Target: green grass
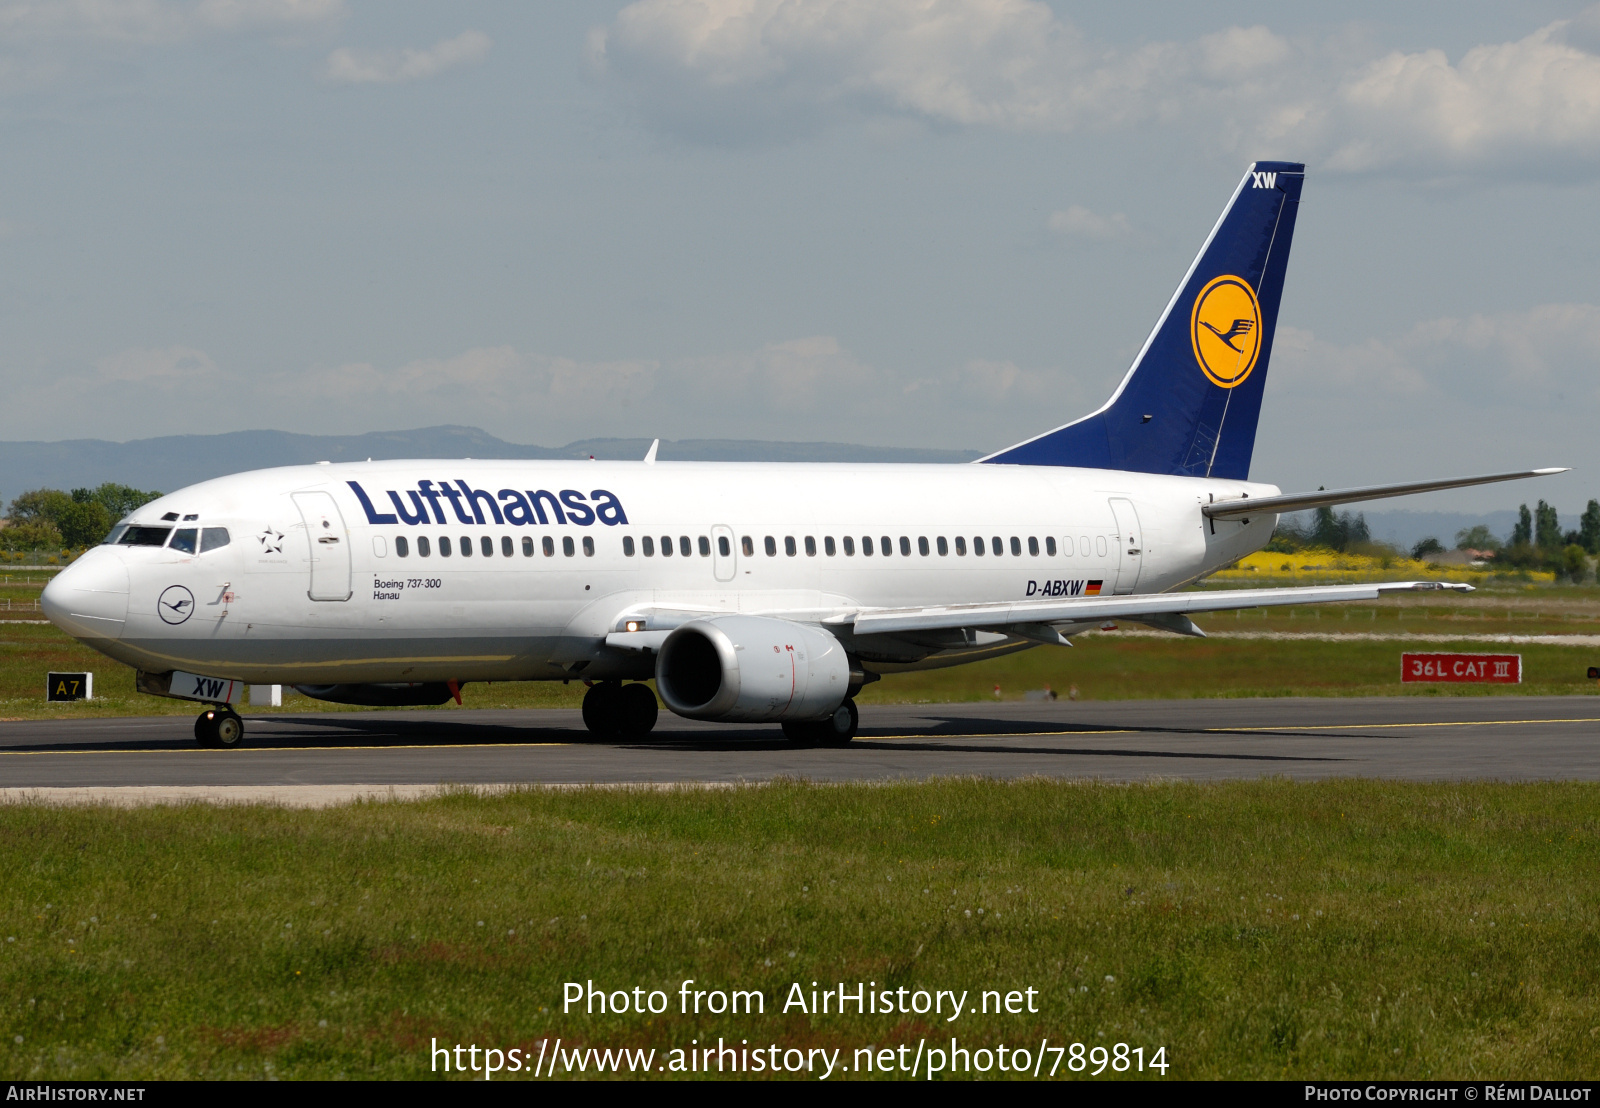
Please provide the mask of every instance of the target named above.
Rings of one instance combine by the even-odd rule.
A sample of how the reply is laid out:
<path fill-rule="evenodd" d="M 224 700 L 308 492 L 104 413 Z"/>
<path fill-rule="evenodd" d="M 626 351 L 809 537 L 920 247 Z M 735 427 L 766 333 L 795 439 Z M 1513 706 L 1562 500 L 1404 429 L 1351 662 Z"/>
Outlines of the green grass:
<path fill-rule="evenodd" d="M 0 1067 L 10 1078 L 426 1077 L 429 1040 L 524 1048 L 549 1035 L 575 1045 L 670 1048 L 722 1038 L 828 1049 L 958 1038 L 968 1047 L 1070 1042 L 1165 1047 L 1172 1078 L 1590 1078 L 1600 1027 L 1600 787 L 1584 784 L 1413 785 L 1364 782 L 1113 785 L 947 781 L 922 785 L 773 787 L 694 791 L 545 791 L 296 812 L 262 808 L 0 809 Z M 889 988 L 1038 990 L 1038 1015 L 965 1015 L 953 1025 L 918 1016 L 782 1014 L 789 985 L 863 981 Z M 561 1014 L 562 983 L 591 980 L 608 989 L 661 989 L 675 1000 L 666 1016 Z M 692 977 L 701 989 L 763 989 L 766 1016 L 675 1015 L 679 983 Z"/>

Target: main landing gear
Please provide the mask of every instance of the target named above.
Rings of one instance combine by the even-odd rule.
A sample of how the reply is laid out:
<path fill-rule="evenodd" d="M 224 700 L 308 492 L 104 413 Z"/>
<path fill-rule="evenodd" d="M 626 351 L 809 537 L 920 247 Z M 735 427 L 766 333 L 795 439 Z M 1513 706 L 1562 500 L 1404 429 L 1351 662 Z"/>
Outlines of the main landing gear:
<path fill-rule="evenodd" d="M 784 722 L 781 726 L 786 739 L 794 746 L 817 746 L 840 747 L 849 744 L 857 732 L 859 721 L 858 709 L 853 699 L 847 699 L 825 720 Z"/>
<path fill-rule="evenodd" d="M 229 707 L 207 709 L 196 720 L 194 729 L 196 739 L 200 746 L 211 748 L 235 748 L 242 745 L 244 738 L 244 724 L 242 718 Z"/>
<path fill-rule="evenodd" d="M 585 696 L 582 707 L 584 723 L 594 737 L 600 739 L 638 738 L 649 734 L 656 724 L 658 713 L 657 697 L 648 684 L 637 682 L 625 685 L 616 681 L 604 681 L 591 686 Z"/>

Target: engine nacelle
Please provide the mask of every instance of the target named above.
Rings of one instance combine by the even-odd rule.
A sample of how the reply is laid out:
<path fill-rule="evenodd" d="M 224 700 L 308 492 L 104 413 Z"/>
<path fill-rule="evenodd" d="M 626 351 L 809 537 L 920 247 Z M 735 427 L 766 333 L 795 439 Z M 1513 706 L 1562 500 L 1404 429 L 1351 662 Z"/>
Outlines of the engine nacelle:
<path fill-rule="evenodd" d="M 843 646 L 827 631 L 782 619 L 729 614 L 693 620 L 677 628 L 664 640 L 657 659 L 657 689 L 669 709 L 682 716 L 703 720 L 761 722 L 822 719 L 844 702 L 850 685 L 850 666 Z"/>

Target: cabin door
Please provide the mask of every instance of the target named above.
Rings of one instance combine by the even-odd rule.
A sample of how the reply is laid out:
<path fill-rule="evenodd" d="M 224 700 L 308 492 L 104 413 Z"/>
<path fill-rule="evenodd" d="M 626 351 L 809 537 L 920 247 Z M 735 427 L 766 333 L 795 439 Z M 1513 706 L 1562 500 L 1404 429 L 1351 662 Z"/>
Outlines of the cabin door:
<path fill-rule="evenodd" d="M 1117 578 L 1115 590 L 1116 594 L 1128 594 L 1134 592 L 1139 578 L 1142 561 L 1142 533 L 1138 517 L 1132 501 L 1121 498 L 1113 498 L 1109 501 L 1117 522 Z"/>
<path fill-rule="evenodd" d="M 352 563 L 349 534 L 334 498 L 327 492 L 301 492 L 293 494 L 293 499 L 303 519 L 310 547 L 310 584 L 308 595 L 312 601 L 347 601 L 351 596 Z"/>

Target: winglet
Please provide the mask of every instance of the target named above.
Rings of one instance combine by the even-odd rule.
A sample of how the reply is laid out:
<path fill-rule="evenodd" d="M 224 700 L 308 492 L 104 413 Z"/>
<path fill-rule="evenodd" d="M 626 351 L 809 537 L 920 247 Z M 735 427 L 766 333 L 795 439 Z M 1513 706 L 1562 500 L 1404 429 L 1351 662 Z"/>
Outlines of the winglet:
<path fill-rule="evenodd" d="M 646 465 L 655 465 L 660 440 L 657 438 L 653 440 L 652 444 L 643 460 Z"/>

